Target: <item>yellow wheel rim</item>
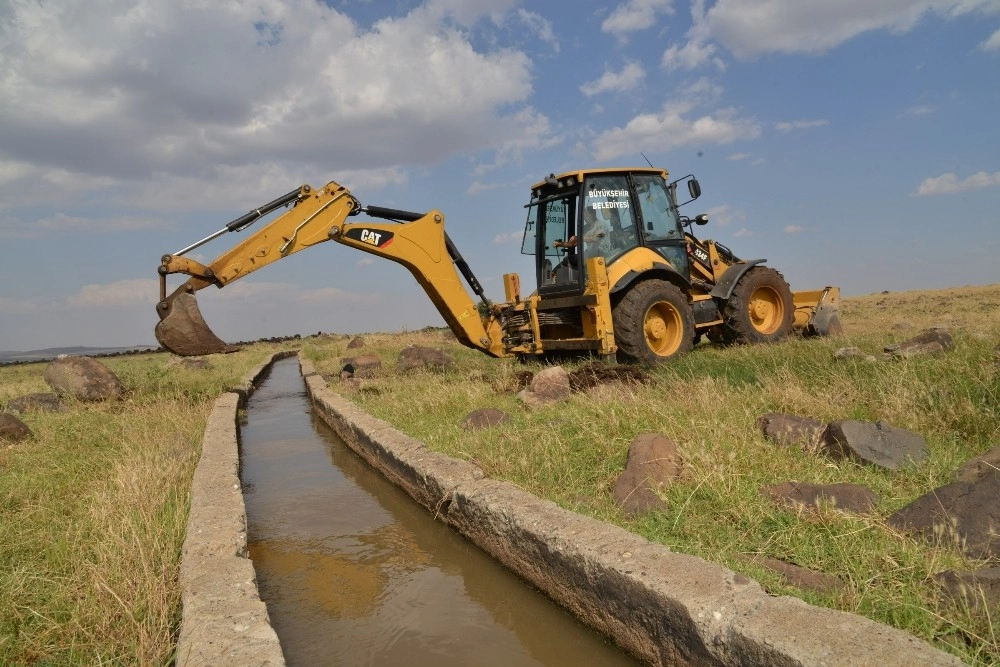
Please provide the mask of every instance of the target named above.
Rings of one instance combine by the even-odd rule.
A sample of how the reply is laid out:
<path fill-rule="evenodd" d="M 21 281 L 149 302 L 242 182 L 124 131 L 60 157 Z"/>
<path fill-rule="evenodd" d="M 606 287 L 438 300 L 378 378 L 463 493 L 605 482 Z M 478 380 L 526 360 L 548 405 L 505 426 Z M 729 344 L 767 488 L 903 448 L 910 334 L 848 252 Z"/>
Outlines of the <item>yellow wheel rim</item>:
<path fill-rule="evenodd" d="M 676 352 L 680 347 L 683 341 L 683 323 L 680 313 L 669 303 L 661 302 L 652 305 L 646 313 L 644 320 L 644 333 L 647 346 L 656 354 L 662 356 L 668 356 Z"/>
<path fill-rule="evenodd" d="M 769 335 L 777 331 L 784 321 L 785 309 L 784 303 L 779 293 L 770 287 L 761 287 L 754 291 L 750 299 L 749 308 L 750 321 L 754 329 L 764 335 Z"/>

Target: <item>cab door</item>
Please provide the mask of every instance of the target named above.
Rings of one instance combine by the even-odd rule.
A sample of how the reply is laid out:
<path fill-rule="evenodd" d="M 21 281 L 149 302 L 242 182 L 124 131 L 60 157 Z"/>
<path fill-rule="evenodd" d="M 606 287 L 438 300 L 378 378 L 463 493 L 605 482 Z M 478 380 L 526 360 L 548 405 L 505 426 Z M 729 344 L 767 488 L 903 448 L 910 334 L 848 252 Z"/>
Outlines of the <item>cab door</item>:
<path fill-rule="evenodd" d="M 660 254 L 683 276 L 687 279 L 690 270 L 684 235 L 677 211 L 667 184 L 659 174 L 633 174 L 632 178 L 641 217 L 641 228 L 645 246 L 655 250 Z"/>

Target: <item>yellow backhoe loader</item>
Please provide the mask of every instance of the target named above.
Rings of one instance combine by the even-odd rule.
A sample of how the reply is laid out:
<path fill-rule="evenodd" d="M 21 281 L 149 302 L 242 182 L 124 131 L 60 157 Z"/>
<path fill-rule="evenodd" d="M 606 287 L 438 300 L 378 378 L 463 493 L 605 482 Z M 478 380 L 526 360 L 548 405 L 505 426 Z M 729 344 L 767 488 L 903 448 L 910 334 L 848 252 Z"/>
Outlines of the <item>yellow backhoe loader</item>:
<path fill-rule="evenodd" d="M 423 213 L 361 205 L 346 188 L 333 182 L 317 190 L 305 185 L 228 223 L 217 232 L 161 260 L 157 339 L 167 349 L 184 357 L 236 350 L 213 334 L 201 315 L 194 294 L 211 285 L 221 288 L 269 264 L 329 239 L 402 264 L 412 273 L 461 343 L 494 357 L 546 358 L 565 353 L 589 353 L 638 362 L 666 362 L 690 350 L 702 335 L 719 344 L 772 342 L 796 330 L 811 336 L 840 333 L 838 287 L 793 293 L 778 272 L 762 265 L 765 260 L 741 260 L 722 244 L 697 239 L 691 229 L 708 221 L 704 215 L 690 219 L 678 213 L 677 185 L 685 182 L 691 202 L 701 195 L 700 185 L 692 175 L 670 183 L 667 171 L 653 167 L 572 171 L 548 177 L 533 186 L 521 252 L 535 256 L 536 291 L 522 297 L 518 274 L 504 274 L 505 302 L 492 303 L 446 232 L 444 215 L 438 209 Z M 239 232 L 282 206 L 289 209 L 206 266 L 184 255 L 227 232 Z M 167 276 L 180 273 L 190 278 L 168 295 Z"/>

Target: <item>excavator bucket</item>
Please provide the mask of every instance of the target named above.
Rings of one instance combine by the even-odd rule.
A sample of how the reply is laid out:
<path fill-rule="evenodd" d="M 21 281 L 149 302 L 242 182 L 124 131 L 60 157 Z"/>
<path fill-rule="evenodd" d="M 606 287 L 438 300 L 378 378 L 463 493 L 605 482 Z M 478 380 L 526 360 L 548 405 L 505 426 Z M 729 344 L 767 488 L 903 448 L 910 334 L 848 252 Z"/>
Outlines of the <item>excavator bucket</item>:
<path fill-rule="evenodd" d="M 155 337 L 163 347 L 180 356 L 195 356 L 238 351 L 240 347 L 228 345 L 213 333 L 203 318 L 194 295 L 180 290 L 156 306 L 161 319 L 154 329 Z"/>
<path fill-rule="evenodd" d="M 821 290 L 806 291 L 793 293 L 793 299 L 795 310 L 793 328 L 808 336 L 835 336 L 843 333 L 843 327 L 839 317 L 840 297 L 840 289 L 836 287 L 827 287 Z"/>

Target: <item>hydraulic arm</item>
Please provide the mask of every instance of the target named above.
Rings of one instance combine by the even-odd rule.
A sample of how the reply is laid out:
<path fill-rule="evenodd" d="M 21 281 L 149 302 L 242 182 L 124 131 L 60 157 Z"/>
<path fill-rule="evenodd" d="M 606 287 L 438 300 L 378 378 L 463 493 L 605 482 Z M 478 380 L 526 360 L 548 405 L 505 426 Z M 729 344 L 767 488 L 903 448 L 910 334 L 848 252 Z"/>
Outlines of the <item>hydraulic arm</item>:
<path fill-rule="evenodd" d="M 419 213 L 370 206 L 364 209 L 347 189 L 333 181 L 317 191 L 306 185 L 236 219 L 217 232 L 176 253 L 163 256 L 158 270 L 160 277 L 160 300 L 156 307 L 160 320 L 155 330 L 156 338 L 166 348 L 182 356 L 227 352 L 234 349 L 216 336 L 205 323 L 194 297 L 196 292 L 210 285 L 220 288 L 274 262 L 329 239 L 393 261 L 406 267 L 420 284 L 461 343 L 494 356 L 505 356 L 500 326 L 492 309 L 480 306 L 469 295 L 462 282 L 462 277 L 484 304 L 485 300 L 483 289 L 445 232 L 443 214 L 437 210 Z M 186 253 L 228 232 L 241 231 L 260 218 L 283 206 L 292 206 L 287 211 L 207 265 L 185 257 Z M 188 275 L 189 279 L 168 295 L 165 276 L 176 273 Z M 362 212 L 390 222 L 347 222 L 348 218 Z"/>

